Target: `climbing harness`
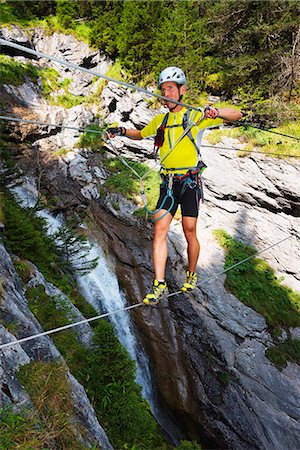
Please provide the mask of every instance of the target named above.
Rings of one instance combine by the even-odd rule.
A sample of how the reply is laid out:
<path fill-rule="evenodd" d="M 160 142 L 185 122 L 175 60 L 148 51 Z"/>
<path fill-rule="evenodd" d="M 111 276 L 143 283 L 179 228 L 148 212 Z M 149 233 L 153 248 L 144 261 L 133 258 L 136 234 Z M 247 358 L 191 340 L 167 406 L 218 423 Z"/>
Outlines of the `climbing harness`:
<path fill-rule="evenodd" d="M 147 306 L 142 302 L 122 308 L 103 314 L 99 315 L 63 326 L 56 328 L 43 332 L 5 343 L 0 345 L 0 350 L 22 343 L 41 337 L 69 329 L 82 324 L 91 322 L 97 320 L 128 310 L 140 307 L 141 306 Z M 228 272 L 238 266 L 265 252 L 270 249 L 295 236 L 294 234 L 290 234 L 279 241 L 263 249 L 248 257 L 243 260 L 238 262 L 224 270 L 206 279 L 199 282 L 197 286 L 200 286 L 206 283 L 208 283 L 216 279 L 220 276 Z M 169 294 L 163 298 L 166 299 L 184 293 L 180 290 Z"/>
<path fill-rule="evenodd" d="M 203 133 L 204 130 L 200 130 L 198 134 L 200 138 L 197 144 L 192 134 L 191 128 L 198 125 L 204 118 L 204 110 L 196 123 L 191 120 L 191 110 L 187 110 L 183 116 L 183 119 L 181 124 L 168 125 L 169 113 L 166 113 L 161 124 L 157 129 L 157 133 L 154 139 L 154 152 L 155 161 L 157 161 L 157 156 L 159 149 L 164 145 L 166 131 L 176 127 L 182 127 L 184 132 L 172 147 L 169 134 L 168 135 L 170 149 L 164 156 L 161 161 L 161 167 L 162 187 L 167 187 L 166 195 L 159 209 L 155 211 L 147 211 L 153 215 L 160 211 L 169 197 L 173 198 L 171 204 L 164 214 L 158 218 L 153 220 L 154 222 L 160 219 L 170 212 L 174 204 L 174 199 L 172 191 L 173 181 L 181 184 L 181 188 L 179 196 L 179 203 L 182 199 L 184 194 L 188 188 L 195 190 L 197 198 L 197 204 L 199 204 L 200 198 L 203 203 L 204 199 L 203 183 L 201 175 L 207 166 L 203 162 L 200 149 Z M 167 168 L 163 163 L 174 149 L 178 143 L 182 140 L 185 135 L 190 139 L 196 150 L 198 161 L 197 165 L 192 167 Z M 179 171 L 184 169 L 185 173 L 173 173 Z"/>

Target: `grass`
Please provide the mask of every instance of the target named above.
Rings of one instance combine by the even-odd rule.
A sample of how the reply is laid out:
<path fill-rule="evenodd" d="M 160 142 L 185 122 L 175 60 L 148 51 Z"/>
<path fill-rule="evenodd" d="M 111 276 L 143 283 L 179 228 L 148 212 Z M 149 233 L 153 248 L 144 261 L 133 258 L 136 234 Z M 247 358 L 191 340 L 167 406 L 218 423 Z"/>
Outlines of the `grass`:
<path fill-rule="evenodd" d="M 282 334 L 280 330 L 300 326 L 300 295 L 288 287 L 282 285 L 280 280 L 275 276 L 274 270 L 263 259 L 254 257 L 253 258 L 228 272 L 227 273 L 225 284 L 226 288 L 244 303 L 265 317 L 267 323 L 274 337 L 278 334 Z M 226 269 L 236 263 L 256 253 L 255 249 L 240 242 L 234 239 L 223 230 L 216 230 L 214 234 L 218 242 L 226 250 L 226 255 L 224 267 Z M 290 359 L 299 361 L 294 356 L 297 352 L 294 348 L 298 349 L 298 355 L 300 341 L 295 341 L 295 348 L 289 346 L 288 344 L 278 346 L 276 350 L 268 351 L 267 356 L 277 355 L 276 359 L 280 353 L 286 361 L 286 355 L 291 351 Z"/>
<path fill-rule="evenodd" d="M 107 161 L 105 164 L 107 168 L 111 173 L 111 174 L 105 182 L 103 186 L 107 188 L 111 192 L 116 192 L 120 193 L 130 200 L 134 201 L 135 203 L 143 208 L 142 199 L 140 195 L 140 189 L 141 189 L 139 180 L 135 174 L 118 159 L 114 158 Z M 154 210 L 155 208 L 159 193 L 160 178 L 158 173 L 151 170 L 144 181 L 144 188 L 147 199 L 147 205 L 150 210 Z M 124 158 L 127 163 L 141 176 L 142 176 L 149 171 L 149 167 L 145 164 L 129 160 L 131 159 Z"/>
<path fill-rule="evenodd" d="M 225 136 L 233 138 L 238 140 L 245 145 L 244 148 L 247 152 L 251 152 L 251 150 L 257 150 L 277 158 L 287 158 L 287 156 L 282 156 L 281 154 L 300 158 L 300 142 L 290 138 L 273 134 L 253 128 L 244 126 L 226 130 L 214 130 L 206 136 L 206 138 L 210 144 L 215 145 L 219 144 Z M 300 137 L 300 122 L 294 122 L 287 122 L 276 128 L 272 128 L 272 130 L 289 136 Z M 246 153 L 241 150 L 238 154 L 244 156 Z"/>
<path fill-rule="evenodd" d="M 34 407 L 34 409 L 29 408 L 23 408 L 18 411 L 11 405 L 6 405 L 0 409 L 0 448 L 8 450 L 18 448 L 24 450 L 55 448 L 71 448 L 75 450 L 83 450 L 87 448 L 78 440 L 78 436 L 73 419 L 75 414 L 69 381 L 67 375 L 67 369 L 64 363 L 55 361 L 47 363 L 41 361 L 37 361 L 23 366 L 19 369 L 17 376 L 22 385 L 29 394 Z"/>
<path fill-rule="evenodd" d="M 235 295 L 246 304 L 254 309 L 265 317 L 267 322 L 270 327 L 295 327 L 300 326 L 300 294 L 298 294 L 286 286 L 283 286 L 275 275 L 274 270 L 263 259 L 255 257 L 245 263 L 229 271 L 226 278 L 226 287 Z M 234 239 L 222 230 L 217 230 L 214 234 L 220 244 L 226 251 L 225 269 L 238 262 L 256 253 L 255 249 L 240 242 Z"/>
<path fill-rule="evenodd" d="M 22 63 L 15 60 L 5 55 L 0 55 L 0 84 L 20 85 L 24 82 L 26 77 L 28 77 L 37 83 L 38 75 L 38 69 L 30 63 Z"/>
<path fill-rule="evenodd" d="M 84 148 L 88 149 L 92 151 L 98 151 L 102 149 L 103 143 L 102 138 L 102 134 L 104 130 L 104 126 L 100 126 L 96 124 L 92 124 L 85 129 L 93 131 L 95 133 L 86 131 L 82 133 L 78 141 L 75 146 L 79 148 Z"/>
<path fill-rule="evenodd" d="M 286 367 L 288 361 L 290 361 L 300 365 L 300 340 L 298 339 L 288 338 L 286 341 L 266 350 L 266 354 L 269 359 L 275 364 L 279 367 L 282 368 Z"/>
<path fill-rule="evenodd" d="M 67 376 L 67 367 L 61 362 L 55 361 L 48 363 L 37 361 L 23 366 L 19 369 L 18 378 L 29 394 L 35 408 L 38 418 L 42 421 L 44 428 L 44 432 L 42 436 L 44 440 L 44 445 L 37 448 L 45 448 L 45 446 L 53 448 L 71 448 L 75 450 L 84 450 L 86 447 L 79 441 L 78 434 L 76 430 L 77 426 L 74 422 L 74 407 L 72 398 L 70 382 Z"/>
<path fill-rule="evenodd" d="M 23 409 L 17 413 L 10 404 L 0 408 L 0 448 L 5 450 L 16 449 L 28 450 L 44 448 L 48 440 L 48 434 L 41 419 L 37 417 L 35 411 L 28 409 Z"/>

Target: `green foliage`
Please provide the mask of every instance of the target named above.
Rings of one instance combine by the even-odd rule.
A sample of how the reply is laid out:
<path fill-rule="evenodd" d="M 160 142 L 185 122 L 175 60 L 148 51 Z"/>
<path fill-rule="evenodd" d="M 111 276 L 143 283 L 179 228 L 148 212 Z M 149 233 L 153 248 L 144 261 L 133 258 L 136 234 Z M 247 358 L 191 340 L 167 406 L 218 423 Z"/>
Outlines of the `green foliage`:
<path fill-rule="evenodd" d="M 58 246 L 63 256 L 63 258 L 72 269 L 73 273 L 84 275 L 88 274 L 91 271 L 96 267 L 98 262 L 98 258 L 89 259 L 89 253 L 91 246 L 88 241 L 87 237 L 83 234 L 76 233 L 72 230 L 66 225 L 62 225 L 52 237 L 54 241 L 59 242 Z"/>
<path fill-rule="evenodd" d="M 4 10 L 6 13 L 3 18 L 1 14 L 1 18 L 0 23 L 5 22 L 17 20 L 23 21 L 27 20 L 31 20 L 33 18 L 43 18 L 47 16 L 55 13 L 55 0 L 38 1 L 16 0 L 12 0 L 5 2 L 2 1 Z"/>
<path fill-rule="evenodd" d="M 142 206 L 141 198 L 139 194 L 140 190 L 140 182 L 136 175 L 120 160 L 115 158 L 116 159 L 111 159 L 106 162 L 107 169 L 112 172 L 103 185 L 112 192 L 119 192 L 127 198 L 134 201 L 138 204 Z M 144 189 L 147 196 L 147 200 L 149 209 L 154 209 L 156 204 L 159 193 L 159 187 L 160 179 L 158 173 L 154 171 L 150 171 L 149 174 L 144 181 L 145 189 Z M 124 158 L 125 161 L 141 176 L 142 176 L 149 171 L 149 167 L 147 165 Z"/>
<path fill-rule="evenodd" d="M 211 144 L 215 145 L 222 141 L 222 138 L 228 136 L 239 140 L 242 144 L 246 144 L 243 148 L 249 153 L 253 150 L 265 153 L 271 156 L 278 158 L 286 159 L 289 155 L 292 156 L 300 157 L 300 144 L 296 140 L 270 133 L 254 128 L 241 126 L 241 127 L 231 129 L 213 130 L 206 137 L 207 141 Z M 295 121 L 293 122 L 287 122 L 276 128 L 272 128 L 271 131 L 297 137 L 300 133 L 300 123 Z M 243 150 L 240 150 L 239 155 L 244 155 Z M 271 114 L 268 118 L 271 119 Z"/>
<path fill-rule="evenodd" d="M 24 82 L 26 77 L 28 77 L 34 81 L 37 81 L 38 75 L 38 69 L 31 64 L 27 63 L 21 63 L 7 56 L 0 54 L 0 83 L 5 84 L 18 85 Z"/>
<path fill-rule="evenodd" d="M 52 335 L 55 344 L 64 357 L 72 373 L 84 386 L 101 422 L 106 429 L 115 448 L 122 448 L 125 443 L 147 449 L 158 448 L 162 450 L 169 448 L 162 437 L 148 404 L 142 397 L 140 388 L 135 384 L 135 364 L 130 358 L 127 352 L 117 339 L 110 323 L 105 321 L 101 321 L 94 325 L 95 335 L 93 348 L 85 348 L 78 342 L 75 331 L 67 330 Z M 46 295 L 42 285 L 35 288 L 29 288 L 26 293 L 30 308 L 34 313 L 44 329 L 52 329 L 66 324 L 70 322 L 68 310 L 59 299 L 53 299 Z M 94 310 L 92 315 L 96 315 Z M 136 418 L 132 422 L 132 417 Z"/>
<path fill-rule="evenodd" d="M 265 317 L 269 326 L 274 327 L 295 327 L 300 325 L 300 295 L 288 287 L 281 285 L 274 273 L 274 270 L 262 259 L 254 257 L 248 261 L 229 271 L 226 278 L 226 287 L 243 302 L 254 309 Z M 220 244 L 226 251 L 225 269 L 242 260 L 255 254 L 255 249 L 240 242 L 234 239 L 222 230 L 217 230 L 214 234 Z"/>
<path fill-rule="evenodd" d="M 43 219 L 36 216 L 35 211 L 31 208 L 22 209 L 12 198 L 5 197 L 4 208 L 6 219 L 6 226 L 4 235 L 8 246 L 10 250 L 22 259 L 29 259 L 39 266 L 45 273 L 49 273 L 49 265 L 59 264 L 60 259 L 57 254 L 53 239 L 46 235 L 46 223 Z"/>
<path fill-rule="evenodd" d="M 37 448 L 44 448 L 50 446 L 53 448 L 71 448 L 75 450 L 84 450 L 86 447 L 79 441 L 75 425 L 73 421 L 74 413 L 74 409 L 70 383 L 67 374 L 67 367 L 61 362 L 55 361 L 48 363 L 37 361 L 21 367 L 18 373 L 18 378 L 29 394 L 35 408 L 40 419 L 43 423 L 46 432 L 44 438 L 45 440 L 44 445 Z"/>
<path fill-rule="evenodd" d="M 30 268 L 29 264 L 25 261 L 19 260 L 20 259 L 15 259 L 13 262 L 15 268 L 19 276 L 24 283 L 25 285 L 30 279 Z"/>
<path fill-rule="evenodd" d="M 34 411 L 24 409 L 19 412 L 13 410 L 12 406 L 8 405 L 0 408 L 0 448 L 7 450 L 19 448 L 23 450 L 29 450 L 33 449 L 44 448 L 46 432 L 42 420 L 37 417 Z"/>
<path fill-rule="evenodd" d="M 129 70 L 135 82 L 139 81 L 152 83 L 162 68 L 168 65 L 180 65 L 188 74 L 189 93 L 186 100 L 197 102 L 201 93 L 207 91 L 230 98 L 235 97 L 236 102 L 247 103 L 246 110 L 254 112 L 255 119 L 265 122 L 272 126 L 277 126 L 285 122 L 284 112 L 288 104 L 297 105 L 300 89 L 299 60 L 297 49 L 299 42 L 299 21 L 300 5 L 297 0 L 257 0 L 250 2 L 246 0 L 220 0 L 216 2 L 209 2 L 202 0 L 173 1 L 169 0 L 148 1 L 112 0 L 101 2 L 95 0 L 77 1 L 58 0 L 54 2 L 43 2 L 43 7 L 39 8 L 39 2 L 28 2 L 24 1 L 4 2 L 3 14 L 7 20 L 32 26 L 43 26 L 52 31 L 62 31 L 75 34 L 79 38 L 87 40 L 89 44 L 105 52 L 114 59 L 118 58 L 122 67 Z M 65 93 L 55 100 L 65 107 L 71 107 L 84 101 L 92 101 Z M 267 99 L 279 97 L 280 108 L 273 108 L 263 104 Z"/>
<path fill-rule="evenodd" d="M 170 448 L 162 436 L 148 404 L 141 396 L 141 390 L 134 381 L 135 377 L 135 363 L 131 361 L 127 352 L 118 341 L 110 324 L 105 321 L 101 321 L 95 330 L 94 351 L 88 353 L 86 362 L 79 379 L 85 387 L 103 425 L 108 431 L 112 445 L 116 448 L 125 448 L 126 443 L 129 449 L 135 446 L 142 449 L 151 449 L 158 448 L 162 450 Z"/>
<path fill-rule="evenodd" d="M 81 148 L 86 148 L 92 151 L 99 151 L 102 147 L 103 146 L 102 135 L 104 128 L 99 126 L 99 125 L 94 124 L 87 127 L 86 130 L 90 130 L 91 131 L 86 131 L 81 135 L 79 140 L 76 145 L 76 147 Z"/>
<path fill-rule="evenodd" d="M 272 332 L 274 337 L 280 328 L 298 327 L 300 324 L 300 295 L 289 288 L 280 284 L 280 280 L 277 279 L 272 268 L 262 259 L 253 257 L 253 258 L 235 268 L 227 272 L 225 284 L 230 291 L 244 303 L 251 307 L 264 316 Z M 234 239 L 225 232 L 221 230 L 216 230 L 214 234 L 220 245 L 226 250 L 225 269 L 257 253 L 254 248 L 246 245 Z M 299 363 L 299 341 L 295 340 L 288 340 L 283 343 L 267 351 L 267 356 L 278 365 L 283 365 L 283 361 L 290 360 Z"/>
<path fill-rule="evenodd" d="M 275 364 L 280 368 L 286 367 L 288 361 L 290 361 L 300 365 L 300 340 L 296 339 L 288 338 L 287 340 L 266 350 L 266 356 Z"/>
<path fill-rule="evenodd" d="M 181 441 L 180 445 L 175 448 L 178 450 L 201 450 L 202 448 L 200 444 L 194 441 L 189 441 L 183 440 L 185 441 Z"/>

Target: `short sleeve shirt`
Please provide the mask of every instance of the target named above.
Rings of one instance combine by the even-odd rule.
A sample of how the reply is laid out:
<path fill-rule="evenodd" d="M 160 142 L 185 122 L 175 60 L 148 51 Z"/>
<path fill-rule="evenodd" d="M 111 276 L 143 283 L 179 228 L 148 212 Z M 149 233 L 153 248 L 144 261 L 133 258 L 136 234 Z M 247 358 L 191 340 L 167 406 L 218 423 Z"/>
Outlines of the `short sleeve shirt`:
<path fill-rule="evenodd" d="M 196 167 L 198 157 L 196 148 L 189 137 L 186 135 L 181 139 L 180 139 L 185 130 L 182 125 L 184 113 L 188 110 L 185 108 L 176 113 L 169 112 L 169 115 L 164 136 L 164 142 L 160 150 L 160 160 L 164 169 L 175 169 L 173 173 L 185 173 L 189 167 Z M 141 131 L 142 138 L 144 138 L 156 135 L 158 129 L 162 123 L 165 116 L 165 114 L 159 114 L 145 127 Z M 214 119 L 209 119 L 205 118 L 199 122 L 199 124 L 192 127 L 191 130 L 192 135 L 195 141 L 199 132 L 204 129 L 209 127 L 218 125 L 223 123 L 223 120 L 218 118 Z M 196 123 L 202 116 L 201 112 L 195 110 L 191 112 L 189 121 Z M 174 149 L 167 155 L 171 148 Z M 182 168 L 186 170 L 179 170 Z"/>

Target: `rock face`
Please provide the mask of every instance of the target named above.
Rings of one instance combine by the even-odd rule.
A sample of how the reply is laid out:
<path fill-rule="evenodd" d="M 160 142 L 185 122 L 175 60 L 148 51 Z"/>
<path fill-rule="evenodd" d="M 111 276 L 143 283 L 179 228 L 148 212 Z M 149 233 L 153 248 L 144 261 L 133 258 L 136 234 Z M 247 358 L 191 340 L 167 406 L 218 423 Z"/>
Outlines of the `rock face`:
<path fill-rule="evenodd" d="M 0 309 L 1 315 L 1 320 L 6 326 L 0 325 L 0 333 L 1 343 L 9 342 L 42 332 L 41 326 L 30 311 L 20 282 L 9 255 L 0 241 L 0 277 L 2 285 Z M 44 336 L 34 340 L 1 349 L 0 377 L 0 407 L 10 402 L 16 407 L 32 406 L 29 396 L 14 375 L 20 366 L 35 361 L 50 361 L 56 359 L 62 360 L 62 357 L 48 336 Z M 112 449 L 107 437 L 100 424 L 83 388 L 69 372 L 71 390 L 76 414 L 74 418 L 78 425 L 78 434 L 82 441 L 92 444 L 96 442 L 104 449 Z M 29 285 L 44 284 L 48 294 L 63 298 L 63 294 L 58 289 L 46 282 L 40 274 L 33 267 L 33 277 Z M 87 346 L 91 333 L 90 325 L 85 324 L 83 330 L 83 343 Z M 83 318 L 69 301 L 70 312 L 76 314 L 78 321 Z M 13 336 L 7 329 L 10 324 L 16 324 L 17 330 Z M 84 436 L 80 436 L 80 429 L 84 428 Z M 68 299 L 64 297 L 64 303 Z"/>
<path fill-rule="evenodd" d="M 215 276 L 223 271 L 224 255 L 211 234 L 214 229 L 222 228 L 235 237 L 261 250 L 290 235 L 288 240 L 272 248 L 262 255 L 276 270 L 279 276 L 283 275 L 285 284 L 300 292 L 299 241 L 300 192 L 299 161 L 276 160 L 258 155 L 239 158 L 231 151 L 203 148 L 202 154 L 208 167 L 204 174 L 206 200 L 200 211 L 198 231 L 202 247 L 199 265 L 199 287 L 187 297 L 183 295 L 171 297 L 154 308 L 142 307 L 132 311 L 137 334 L 148 350 L 160 403 L 168 407 L 182 432 L 190 439 L 201 439 L 206 448 L 227 448 L 237 450 L 294 450 L 300 447 L 299 427 L 300 415 L 300 366 L 290 363 L 281 372 L 265 357 L 265 350 L 274 344 L 264 318 L 226 291 L 224 284 L 225 275 Z M 60 158 L 52 156 L 59 142 L 66 142 L 64 133 L 57 130 L 55 134 L 40 135 L 38 140 L 43 168 L 42 186 L 53 196 L 60 197 L 56 206 L 70 215 L 81 205 L 91 211 L 102 231 L 92 230 L 114 262 L 120 283 L 131 303 L 139 303 L 151 285 L 153 276 L 151 248 L 152 228 L 150 224 L 131 215 L 135 205 L 123 203 L 123 208 L 117 211 L 113 205 L 120 202 L 120 197 L 101 197 L 97 188 L 106 180 L 107 172 L 101 165 L 102 158 L 83 149 L 75 149 Z M 143 95 L 129 93 L 109 82 L 103 90 L 103 115 L 107 123 L 118 122 L 122 125 L 140 128 L 155 114 L 143 101 Z M 178 291 L 183 280 L 186 262 L 186 246 L 180 223 L 173 220 L 169 234 L 169 257 L 167 275 L 170 291 Z M 151 151 L 151 143 L 115 139 L 115 146 L 123 154 L 144 161 Z M 40 50 L 73 59 L 76 47 L 66 47 L 54 40 L 37 44 Z M 98 58 L 78 44 L 80 49 L 77 63 L 84 64 Z M 93 120 L 93 112 L 88 110 L 81 114 L 78 124 L 87 125 Z M 77 111 L 55 111 L 67 125 Z M 21 364 L 33 355 L 21 354 L 13 364 Z M 12 384 L 11 389 L 17 397 L 25 394 Z M 78 136 L 76 132 L 69 135 L 70 146 Z M 90 86 L 79 80 L 81 93 Z M 227 148 L 233 144 L 227 140 L 220 144 Z M 299 337 L 299 329 L 293 329 L 289 333 Z M 8 86 L 7 91 L 14 97 L 14 88 Z M 23 165 L 32 175 L 33 167 Z M 54 111 L 46 104 L 45 111 Z M 25 308 L 20 301 L 20 312 Z M 10 359 L 16 357 L 8 351 Z M 85 50 L 89 56 L 84 58 Z"/>

